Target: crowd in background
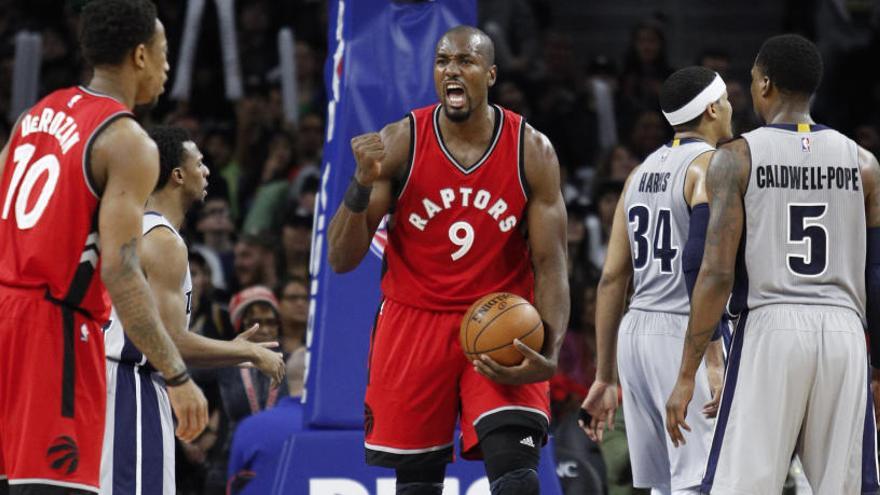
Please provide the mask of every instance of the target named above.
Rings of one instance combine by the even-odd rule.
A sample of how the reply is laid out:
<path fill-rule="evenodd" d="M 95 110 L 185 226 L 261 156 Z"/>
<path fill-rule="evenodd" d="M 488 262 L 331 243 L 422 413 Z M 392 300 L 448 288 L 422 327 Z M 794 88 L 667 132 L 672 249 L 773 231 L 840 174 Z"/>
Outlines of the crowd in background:
<path fill-rule="evenodd" d="M 207 200 L 189 215 L 183 233 L 189 243 L 193 286 L 191 329 L 214 338 L 233 339 L 244 325 L 236 324 L 229 298 L 259 285 L 272 291 L 267 295 L 244 294 L 267 304 L 276 318 L 264 318 L 268 331 L 274 331 L 288 355 L 303 346 L 308 309 L 308 272 L 313 211 L 321 163 L 326 95 L 322 77 L 327 43 L 326 2 L 317 0 L 228 0 L 206 1 L 198 23 L 197 47 L 188 61 L 189 87 L 173 92 L 183 36 L 188 32 L 187 1 L 156 0 L 169 42 L 170 80 L 157 108 L 142 113 L 142 122 L 180 125 L 191 133 L 211 171 Z M 589 46 L 575 46 L 569 34 L 554 28 L 553 3 L 547 0 L 480 0 L 479 25 L 495 40 L 499 78 L 489 98 L 526 117 L 533 126 L 549 136 L 559 156 L 568 211 L 569 267 L 573 316 L 551 392 L 559 458 L 570 458 L 597 483 L 608 485 L 610 493 L 629 493 L 623 427 L 603 444 L 601 453 L 576 428 L 575 414 L 594 376 L 596 290 L 615 208 L 627 175 L 644 157 L 671 137 L 671 130 L 659 112 L 658 93 L 663 80 L 677 68 L 667 54 L 666 17 L 660 14 L 633 23 L 630 40 L 613 53 L 594 53 Z M 783 21 L 773 33 L 796 30 L 816 39 L 826 59 L 825 79 L 814 106 L 816 120 L 843 131 L 880 156 L 880 26 L 876 2 L 815 0 L 788 5 Z M 38 97 L 58 88 L 87 82 L 89 73 L 77 52 L 75 8 L 83 0 L 68 2 L 64 10 L 47 0 L 24 3 L 0 0 L 0 144 L 5 143 L 13 120 L 11 101 L 16 34 L 25 29 L 42 35 Z M 205 434 L 192 444 L 178 444 L 178 481 L 180 494 L 224 493 L 228 482 L 227 466 L 235 425 L 253 411 L 239 391 L 224 389 L 223 372 L 197 375 L 211 403 L 211 422 Z M 748 72 L 731 72 L 732 62 L 754 54 L 741 54 L 736 46 L 712 46 L 709 39 L 682 65 L 699 64 L 717 71 L 727 82 L 736 134 L 760 125 L 751 109 Z M 296 119 L 283 112 L 277 33 L 283 27 L 291 27 L 295 36 L 293 55 L 296 77 Z M 240 94 L 230 88 L 223 45 L 229 42 L 229 26 L 234 26 L 240 73 Z M 219 20 L 224 4 L 234 16 L 225 29 Z M 830 9 L 838 16 L 805 15 Z"/>

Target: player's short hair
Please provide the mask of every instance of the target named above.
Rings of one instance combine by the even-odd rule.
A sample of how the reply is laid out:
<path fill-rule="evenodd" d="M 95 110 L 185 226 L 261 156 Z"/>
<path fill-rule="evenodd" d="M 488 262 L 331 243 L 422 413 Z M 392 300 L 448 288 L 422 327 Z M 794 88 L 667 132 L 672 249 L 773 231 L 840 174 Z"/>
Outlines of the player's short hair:
<path fill-rule="evenodd" d="M 478 50 L 486 62 L 487 66 L 491 67 L 495 62 L 495 53 L 494 42 L 485 32 L 478 28 L 467 25 L 459 25 L 446 31 L 437 43 L 438 48 L 441 41 L 451 35 L 455 35 L 462 34 L 468 36 L 478 36 L 480 39 Z"/>
<path fill-rule="evenodd" d="M 149 129 L 148 134 L 158 146 L 160 170 L 155 190 L 162 189 L 167 184 L 173 169 L 181 166 L 183 160 L 184 150 L 183 146 L 185 142 L 192 141 L 190 134 L 185 128 L 174 126 L 156 126 Z"/>
<path fill-rule="evenodd" d="M 691 66 L 676 71 L 665 80 L 662 86 L 659 97 L 662 112 L 670 113 L 683 107 L 692 100 L 712 83 L 716 76 L 715 72 L 707 68 L 698 66 Z M 695 128 L 700 124 L 703 113 L 688 122 L 673 127 L 676 129 L 690 129 Z"/>
<path fill-rule="evenodd" d="M 781 91 L 806 95 L 811 95 L 816 92 L 821 82 L 823 71 L 823 64 L 821 56 L 815 44 L 802 36 L 794 34 L 785 34 L 772 37 L 765 41 L 761 47 L 754 63 Z"/>
<path fill-rule="evenodd" d="M 83 7 L 80 22 L 80 41 L 84 58 L 92 66 L 119 65 L 128 52 L 139 45 L 149 43 L 156 31 L 157 9 L 151 0 L 91 0 Z"/>

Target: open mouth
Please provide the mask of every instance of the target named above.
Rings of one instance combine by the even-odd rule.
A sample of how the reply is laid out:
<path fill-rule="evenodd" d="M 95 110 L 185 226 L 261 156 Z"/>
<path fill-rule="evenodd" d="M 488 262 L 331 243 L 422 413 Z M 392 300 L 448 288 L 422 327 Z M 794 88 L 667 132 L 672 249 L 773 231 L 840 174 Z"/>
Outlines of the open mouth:
<path fill-rule="evenodd" d="M 466 101 L 466 95 L 464 87 L 460 83 L 454 82 L 446 84 L 446 97 L 448 105 L 453 108 L 464 108 Z"/>

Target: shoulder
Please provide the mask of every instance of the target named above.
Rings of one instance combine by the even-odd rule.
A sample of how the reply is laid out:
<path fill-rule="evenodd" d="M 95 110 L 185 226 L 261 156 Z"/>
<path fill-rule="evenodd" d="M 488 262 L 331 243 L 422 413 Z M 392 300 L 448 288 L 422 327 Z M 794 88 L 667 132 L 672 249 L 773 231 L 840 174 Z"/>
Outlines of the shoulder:
<path fill-rule="evenodd" d="M 128 150 L 132 153 L 139 152 L 149 152 L 156 153 L 157 149 L 156 145 L 148 135 L 141 125 L 136 122 L 133 118 L 123 118 L 116 119 L 104 128 L 95 139 L 93 146 L 93 150 L 97 152 L 101 151 L 116 150 Z"/>
<path fill-rule="evenodd" d="M 526 122 L 523 132 L 523 166 L 526 178 L 530 188 L 534 190 L 547 181 L 559 183 L 559 164 L 557 155 L 551 142 L 548 137 Z"/>
<path fill-rule="evenodd" d="M 688 173 L 695 173 L 703 175 L 707 172 L 710 162 L 716 151 L 714 148 L 703 152 L 696 156 L 691 162 L 688 167 Z"/>
<path fill-rule="evenodd" d="M 875 189 L 880 187 L 880 165 L 875 155 L 866 149 L 858 145 L 858 160 L 860 172 L 865 183 L 870 187 Z"/>
<path fill-rule="evenodd" d="M 751 167 L 751 157 L 748 142 L 741 136 L 718 147 L 711 159 L 707 173 L 707 181 L 711 188 L 733 183 L 737 183 L 741 191 L 745 191 Z"/>
<path fill-rule="evenodd" d="M 184 276 L 188 261 L 187 249 L 183 241 L 169 227 L 162 225 L 157 225 L 144 234 L 141 245 L 142 264 L 149 275 L 154 277 L 158 276 L 177 279 Z"/>

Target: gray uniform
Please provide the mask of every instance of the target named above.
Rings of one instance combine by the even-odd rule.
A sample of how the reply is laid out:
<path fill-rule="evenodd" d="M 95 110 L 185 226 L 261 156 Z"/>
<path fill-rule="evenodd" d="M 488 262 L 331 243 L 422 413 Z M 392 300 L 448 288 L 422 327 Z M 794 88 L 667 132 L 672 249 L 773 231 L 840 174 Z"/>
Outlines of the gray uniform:
<path fill-rule="evenodd" d="M 744 134 L 751 153 L 750 177 L 744 199 L 744 230 L 737 263 L 737 278 L 729 306 L 730 313 L 740 315 L 731 346 L 723 396 L 703 488 L 714 494 L 779 494 L 793 453 L 798 453 L 815 495 L 878 493 L 873 405 L 868 401 L 867 352 L 864 338 L 866 221 L 857 144 L 826 126 L 784 124 L 769 126 Z"/>
<path fill-rule="evenodd" d="M 618 363 L 634 486 L 658 488 L 661 494 L 699 486 L 706 466 L 713 424 L 697 411 L 710 397 L 704 365 L 698 369 L 692 412 L 687 418 L 692 431 L 686 433 L 687 443 L 677 449 L 672 445 L 665 431 L 665 403 L 675 383 L 680 363 L 689 310 L 689 303 L 681 262 L 691 216 L 683 193 L 687 170 L 696 157 L 714 149 L 703 141 L 685 138 L 662 147 L 650 155 L 633 175 L 624 196 L 624 201 L 634 274 L 634 291 L 629 310 L 622 320 L 619 331 Z"/>

